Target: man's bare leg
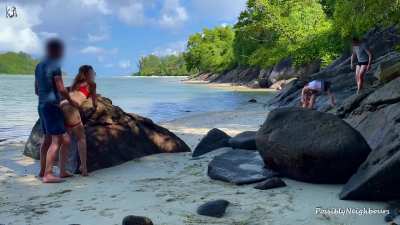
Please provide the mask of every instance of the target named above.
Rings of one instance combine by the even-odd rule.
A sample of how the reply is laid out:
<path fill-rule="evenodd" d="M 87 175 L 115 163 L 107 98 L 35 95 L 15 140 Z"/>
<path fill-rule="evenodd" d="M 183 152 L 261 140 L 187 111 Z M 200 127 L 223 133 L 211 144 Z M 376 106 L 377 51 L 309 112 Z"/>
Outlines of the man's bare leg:
<path fill-rule="evenodd" d="M 43 183 L 59 183 L 64 181 L 58 177 L 54 176 L 53 171 L 53 166 L 55 161 L 57 157 L 58 150 L 60 146 L 61 142 L 62 135 L 52 135 L 51 138 L 51 143 L 47 152 L 46 159 L 46 166 L 44 175 L 42 179 Z"/>
<path fill-rule="evenodd" d="M 65 178 L 73 176 L 73 175 L 66 170 L 66 164 L 68 160 L 68 153 L 70 145 L 70 137 L 68 134 L 64 134 L 61 138 L 61 142 L 60 157 L 59 162 L 60 172 L 60 176 L 61 178 Z"/>
<path fill-rule="evenodd" d="M 40 149 L 40 171 L 38 176 L 41 178 L 44 176 L 46 165 L 46 160 L 47 152 L 50 146 L 51 142 L 51 135 L 45 135 L 43 142 Z"/>

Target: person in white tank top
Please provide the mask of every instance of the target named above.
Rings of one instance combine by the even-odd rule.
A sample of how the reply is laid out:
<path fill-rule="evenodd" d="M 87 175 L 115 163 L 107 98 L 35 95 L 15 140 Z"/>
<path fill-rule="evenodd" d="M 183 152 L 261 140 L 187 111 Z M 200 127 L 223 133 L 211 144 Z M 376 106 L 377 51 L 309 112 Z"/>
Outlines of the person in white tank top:
<path fill-rule="evenodd" d="M 319 80 L 314 80 L 305 85 L 302 90 L 301 97 L 301 104 L 303 108 L 313 109 L 316 101 L 317 97 L 318 96 L 322 94 L 327 94 L 329 97 L 331 106 L 333 107 L 336 105 L 335 98 L 335 97 L 331 91 L 331 82 L 327 81 Z"/>

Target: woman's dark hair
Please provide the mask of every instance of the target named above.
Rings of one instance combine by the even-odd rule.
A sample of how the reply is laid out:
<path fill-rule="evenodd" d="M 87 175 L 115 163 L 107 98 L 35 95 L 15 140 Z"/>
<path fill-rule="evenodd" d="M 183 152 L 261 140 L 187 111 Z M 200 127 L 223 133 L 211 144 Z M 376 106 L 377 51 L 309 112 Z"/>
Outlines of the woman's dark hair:
<path fill-rule="evenodd" d="M 359 38 L 355 37 L 352 38 L 352 42 L 353 46 L 355 44 L 360 44 L 362 42 Z"/>
<path fill-rule="evenodd" d="M 328 92 L 326 91 L 330 90 L 332 83 L 329 81 L 324 81 L 324 92 Z"/>
<path fill-rule="evenodd" d="M 89 76 L 90 76 L 90 72 L 93 71 L 93 67 L 89 65 L 83 65 L 79 68 L 79 72 L 74 79 L 73 83 L 71 87 L 72 90 L 76 90 L 78 89 L 80 84 L 86 82 L 90 85 Z"/>

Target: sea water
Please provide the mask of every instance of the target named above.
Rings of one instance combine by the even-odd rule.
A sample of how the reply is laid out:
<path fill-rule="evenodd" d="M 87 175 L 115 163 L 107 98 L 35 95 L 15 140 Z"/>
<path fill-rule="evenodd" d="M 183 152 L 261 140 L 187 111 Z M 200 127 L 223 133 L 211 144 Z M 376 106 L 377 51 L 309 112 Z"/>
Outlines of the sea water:
<path fill-rule="evenodd" d="M 96 81 L 98 89 L 98 93 L 111 99 L 114 105 L 120 106 L 125 112 L 135 113 L 150 118 L 156 122 L 163 122 L 168 121 L 198 113 L 220 111 L 226 111 L 233 110 L 243 103 L 252 98 L 261 98 L 269 94 L 261 92 L 237 92 L 225 89 L 215 88 L 211 88 L 206 85 L 200 84 L 189 84 L 181 82 L 182 77 L 159 77 L 155 78 L 135 77 L 98 77 Z M 26 75 L 0 75 L 0 144 L 25 141 L 28 137 L 32 127 L 38 118 L 37 109 L 37 97 L 34 93 L 34 77 Z M 71 85 L 71 78 L 66 78 L 65 83 Z"/>

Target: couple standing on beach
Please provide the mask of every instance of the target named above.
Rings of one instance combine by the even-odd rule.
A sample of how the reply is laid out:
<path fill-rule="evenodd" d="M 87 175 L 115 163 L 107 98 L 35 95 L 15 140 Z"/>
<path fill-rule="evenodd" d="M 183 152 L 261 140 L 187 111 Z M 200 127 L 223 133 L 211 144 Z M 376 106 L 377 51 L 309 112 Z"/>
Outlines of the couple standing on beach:
<path fill-rule="evenodd" d="M 91 98 L 94 109 L 97 107 L 96 100 L 96 85 L 94 81 L 95 75 L 94 69 L 88 65 L 84 65 L 79 68 L 79 72 L 69 89 L 64 86 L 60 64 L 64 54 L 64 46 L 61 40 L 55 39 L 50 39 L 46 45 L 46 57 L 37 66 L 35 72 L 35 93 L 39 98 L 38 111 L 43 132 L 45 136 L 40 151 L 40 171 L 39 175 L 44 183 L 60 183 L 63 179 L 73 175 L 66 170 L 66 165 L 70 143 L 71 135 L 75 136 L 77 140 L 80 162 L 80 171 L 83 176 L 88 176 L 86 161 L 87 154 L 85 130 L 80 115 L 80 108 L 83 103 Z M 58 177 L 53 174 L 53 166 L 57 158 L 60 149 L 59 160 L 60 173 Z"/>
<path fill-rule="evenodd" d="M 372 61 L 372 54 L 364 42 L 361 41 L 357 38 L 353 38 L 352 43 L 351 70 L 355 69 L 354 68 L 354 61 L 357 57 L 356 72 L 355 76 L 357 85 L 357 93 L 358 95 L 364 86 L 364 78 L 366 73 L 370 70 Z M 317 96 L 323 94 L 327 94 L 330 98 L 331 106 L 333 107 L 336 105 L 335 98 L 331 90 L 331 82 L 323 80 L 313 80 L 303 87 L 301 94 L 301 103 L 303 108 L 313 109 Z"/>

